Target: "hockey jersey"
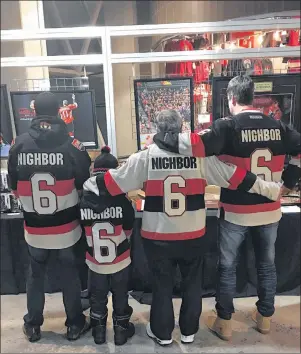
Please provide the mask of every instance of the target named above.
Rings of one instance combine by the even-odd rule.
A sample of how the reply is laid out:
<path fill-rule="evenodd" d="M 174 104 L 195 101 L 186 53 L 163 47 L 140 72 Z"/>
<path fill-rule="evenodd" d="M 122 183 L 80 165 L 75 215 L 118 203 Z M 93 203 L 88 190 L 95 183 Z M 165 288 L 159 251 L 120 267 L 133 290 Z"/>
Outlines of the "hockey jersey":
<path fill-rule="evenodd" d="M 283 180 L 285 186 L 291 189 L 296 183 L 300 175 L 301 142 L 299 133 L 280 121 L 266 116 L 259 111 L 249 110 L 232 117 L 220 119 L 214 122 L 211 128 L 203 131 L 199 134 L 158 134 L 154 136 L 154 142 L 160 142 L 165 149 L 189 156 L 197 156 L 201 157 L 213 155 L 218 155 L 222 161 L 229 162 L 254 173 L 261 178 L 270 181 L 279 182 Z M 220 200 L 220 216 L 232 223 L 245 226 L 259 226 L 279 221 L 281 217 L 280 201 L 272 201 L 263 196 L 247 193 L 241 190 L 231 190 L 222 188 Z M 283 172 L 286 153 L 292 156 L 287 167 Z"/>
<path fill-rule="evenodd" d="M 8 171 L 11 188 L 22 204 L 24 217 L 25 238 L 28 244 L 36 248 L 51 249 L 60 249 L 72 246 L 80 239 L 82 230 L 79 221 L 78 190 L 82 189 L 84 181 L 89 177 L 90 158 L 83 145 L 75 139 L 69 138 L 65 123 L 57 117 L 37 117 L 32 122 L 29 131 L 17 137 L 10 151 L 8 163 Z"/>
<path fill-rule="evenodd" d="M 93 177 L 84 184 L 84 192 L 80 204 L 81 222 L 84 227 L 88 246 L 86 254 L 86 263 L 91 271 L 101 274 L 112 274 L 120 271 L 126 267 L 131 263 L 129 238 L 131 234 L 135 217 L 134 211 L 131 202 L 123 195 L 108 198 L 100 196 L 95 181 L 96 177 Z"/>
<path fill-rule="evenodd" d="M 78 107 L 77 103 L 73 103 L 66 106 L 64 106 L 59 109 L 59 113 L 61 118 L 65 123 L 65 124 L 69 124 L 74 121 L 73 113 L 72 111 Z"/>
<path fill-rule="evenodd" d="M 205 187 L 208 183 L 232 189 L 239 189 L 255 193 L 259 193 L 274 200 L 278 197 L 280 190 L 278 185 L 261 180 L 251 173 L 238 167 L 222 163 L 217 157 L 202 158 L 189 157 L 162 150 L 159 145 L 151 144 L 148 149 L 130 156 L 126 164 L 116 170 L 110 170 L 103 176 L 97 176 L 96 181 L 99 191 L 107 192 L 112 195 L 117 195 L 131 190 L 144 189 L 145 193 L 145 202 L 142 223 L 141 236 L 148 239 L 166 241 L 175 241 L 192 240 L 202 237 L 205 233 L 205 223 L 206 217 L 204 197 Z"/>

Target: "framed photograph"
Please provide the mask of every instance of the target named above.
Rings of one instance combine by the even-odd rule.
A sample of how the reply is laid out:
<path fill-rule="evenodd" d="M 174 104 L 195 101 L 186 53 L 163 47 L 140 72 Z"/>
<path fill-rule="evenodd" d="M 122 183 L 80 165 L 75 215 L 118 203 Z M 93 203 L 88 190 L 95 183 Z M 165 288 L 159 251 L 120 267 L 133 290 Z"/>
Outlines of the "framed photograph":
<path fill-rule="evenodd" d="M 292 126 L 300 132 L 300 74 L 283 74 L 279 75 L 270 75 L 252 76 L 255 86 L 255 92 L 253 106 L 257 109 L 261 110 L 264 114 L 272 117 L 277 120 L 280 120 L 287 124 Z M 213 116 L 213 120 L 228 116 L 230 113 L 229 111 L 226 91 L 228 84 L 232 77 L 214 77 L 213 80 L 212 98 Z"/>
<path fill-rule="evenodd" d="M 7 86 L 1 84 L 1 122 L 0 141 L 1 153 L 0 151 L 1 158 L 7 158 L 9 153 L 10 145 L 12 141 L 14 136 L 13 131 L 14 131 L 13 126 L 13 121 L 11 116 L 11 112 L 9 102 L 9 98 L 7 88 Z"/>
<path fill-rule="evenodd" d="M 193 90 L 193 80 L 189 77 L 175 77 L 173 78 L 145 79 L 134 80 L 135 107 L 136 117 L 137 142 L 138 150 L 144 149 L 152 140 L 152 136 L 157 132 L 156 125 L 156 118 L 159 112 L 166 109 L 173 109 L 178 111 L 182 117 L 184 122 L 183 127 L 183 131 L 187 132 L 194 131 L 194 113 Z"/>
<path fill-rule="evenodd" d="M 94 90 L 84 90 L 80 91 L 50 91 L 58 97 L 60 104 L 58 115 L 66 124 L 69 135 L 76 138 L 83 143 L 87 149 L 94 149 L 98 147 L 96 120 L 96 115 L 94 94 Z M 41 92 L 31 91 L 18 92 L 11 92 L 11 99 L 14 118 L 16 129 L 16 134 L 19 135 L 29 130 L 32 119 L 36 117 L 34 106 L 35 97 Z"/>

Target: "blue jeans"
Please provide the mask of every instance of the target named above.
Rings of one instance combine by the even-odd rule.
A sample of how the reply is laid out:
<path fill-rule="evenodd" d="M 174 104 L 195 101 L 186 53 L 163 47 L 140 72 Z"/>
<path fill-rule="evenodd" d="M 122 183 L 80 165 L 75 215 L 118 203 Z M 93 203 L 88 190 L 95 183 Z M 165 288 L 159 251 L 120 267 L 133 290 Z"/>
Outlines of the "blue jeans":
<path fill-rule="evenodd" d="M 239 249 L 245 239 L 250 231 L 252 236 L 256 260 L 257 274 L 257 291 L 259 300 L 256 304 L 258 310 L 261 315 L 267 317 L 271 316 L 275 313 L 274 300 L 276 292 L 277 280 L 275 262 L 275 244 L 277 236 L 278 222 L 266 225 L 250 227 L 237 225 L 220 219 L 219 224 L 219 253 L 218 276 L 218 280 L 216 300 L 216 309 L 219 317 L 226 320 L 230 320 L 234 311 L 233 301 L 236 291 L 236 271 Z"/>

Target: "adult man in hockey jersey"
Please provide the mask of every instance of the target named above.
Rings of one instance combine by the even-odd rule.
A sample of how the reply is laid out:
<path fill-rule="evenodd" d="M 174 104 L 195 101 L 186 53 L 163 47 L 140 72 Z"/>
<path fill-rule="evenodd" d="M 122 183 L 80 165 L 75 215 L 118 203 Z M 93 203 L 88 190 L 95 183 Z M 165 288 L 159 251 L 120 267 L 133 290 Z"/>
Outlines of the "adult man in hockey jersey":
<path fill-rule="evenodd" d="M 161 143 L 163 148 L 175 152 L 189 156 L 201 156 L 220 155 L 221 160 L 232 163 L 253 173 L 267 181 L 279 182 L 283 180 L 286 190 L 291 189 L 296 183 L 300 174 L 301 141 L 299 133 L 281 122 L 265 115 L 252 107 L 254 92 L 254 84 L 251 78 L 247 76 L 237 76 L 230 81 L 227 91 L 229 107 L 232 116 L 216 120 L 210 128 L 198 134 L 159 134 L 153 138 L 156 143 Z M 222 188 L 220 202 L 220 234 L 219 244 L 220 252 L 216 301 L 217 319 L 214 315 L 208 319 L 208 327 L 224 340 L 228 340 L 232 337 L 231 316 L 234 311 L 233 300 L 236 289 L 236 268 L 239 249 L 249 230 L 252 234 L 257 264 L 258 294 L 257 310 L 253 315 L 253 319 L 257 324 L 258 330 L 262 333 L 268 333 L 270 329 L 270 320 L 275 311 L 274 302 L 277 284 L 275 262 L 275 243 L 277 235 L 278 223 L 281 217 L 280 200 L 272 202 L 263 196 L 246 193 L 241 190 L 230 190 Z M 287 168 L 283 170 L 286 153 L 292 156 Z"/>
<path fill-rule="evenodd" d="M 91 308 L 90 312 L 92 331 L 95 343 L 100 344 L 105 343 L 106 339 L 106 333 L 108 292 L 112 291 L 113 313 L 114 339 L 115 345 L 122 345 L 126 343 L 128 339 L 134 335 L 135 331 L 134 325 L 129 320 L 133 311 L 132 307 L 128 303 L 128 293 L 130 266 L 131 260 L 129 238 L 131 234 L 135 217 L 134 211 L 131 203 L 124 194 L 113 198 L 108 199 L 99 195 L 97 188 L 88 181 L 84 185 L 84 189 L 83 196 L 81 200 L 81 216 L 82 224 L 85 229 L 87 242 L 89 249 L 86 254 L 86 262 L 90 270 L 90 302 Z M 116 169 L 118 166 L 118 160 L 111 154 L 108 146 L 102 148 L 101 153 L 94 162 L 93 175 L 103 174 L 110 169 Z"/>
<path fill-rule="evenodd" d="M 147 327 L 147 334 L 161 345 L 168 345 L 172 343 L 172 332 L 174 328 L 174 316 L 172 300 L 173 280 L 173 274 L 178 263 L 183 279 L 183 292 L 179 323 L 181 331 L 181 339 L 183 343 L 190 343 L 194 341 L 194 336 L 199 327 L 199 319 L 201 312 L 202 274 L 203 255 L 206 250 L 205 221 L 206 217 L 204 197 L 206 183 L 218 185 L 232 189 L 240 189 L 255 193 L 259 193 L 276 201 L 280 192 L 280 187 L 276 184 L 263 181 L 247 171 L 232 165 L 224 164 L 215 157 L 200 159 L 193 157 L 187 157 L 162 150 L 160 143 L 150 145 L 147 149 L 130 156 L 126 164 L 116 170 L 110 170 L 103 176 L 91 177 L 90 182 L 96 184 L 100 193 L 116 195 L 143 188 L 146 194 L 141 233 L 143 238 L 144 246 L 150 269 L 153 275 L 153 294 L 150 318 L 150 323 Z M 183 121 L 178 112 L 174 110 L 167 110 L 160 112 L 157 121 L 157 128 L 163 135 L 170 131 L 177 134 L 182 130 Z"/>
<path fill-rule="evenodd" d="M 24 325 L 23 330 L 29 341 L 34 342 L 41 338 L 40 328 L 43 323 L 43 312 L 45 300 L 44 291 L 44 278 L 47 262 L 51 253 L 55 252 L 61 265 L 60 271 L 64 305 L 67 317 L 66 323 L 68 340 L 76 340 L 89 329 L 89 325 L 86 321 L 82 308 L 80 295 L 81 287 L 76 265 L 76 257 L 74 253 L 75 244 L 79 241 L 82 231 L 79 218 L 78 191 L 82 190 L 83 183 L 89 176 L 90 159 L 82 144 L 78 141 L 69 137 L 65 123 L 58 116 L 59 103 L 53 93 L 45 92 L 38 95 L 35 100 L 36 117 L 32 122 L 28 132 L 17 137 L 10 151 L 8 166 L 10 185 L 16 196 L 20 199 L 24 212 L 25 239 L 28 245 L 30 261 L 29 272 L 27 283 L 27 304 L 28 312 L 24 317 Z"/>

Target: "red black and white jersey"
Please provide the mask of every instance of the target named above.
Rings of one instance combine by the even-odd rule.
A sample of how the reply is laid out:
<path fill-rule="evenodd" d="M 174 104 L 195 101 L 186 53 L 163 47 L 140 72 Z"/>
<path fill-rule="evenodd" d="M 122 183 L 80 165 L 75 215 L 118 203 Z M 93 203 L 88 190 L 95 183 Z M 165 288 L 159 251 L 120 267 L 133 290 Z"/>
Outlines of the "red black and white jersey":
<path fill-rule="evenodd" d="M 267 181 L 283 182 L 286 187 L 293 188 L 300 175 L 301 142 L 299 133 L 280 121 L 272 119 L 258 111 L 250 110 L 229 118 L 220 119 L 214 122 L 211 128 L 196 134 L 179 134 L 154 135 L 155 143 L 161 142 L 163 148 L 189 156 L 197 156 L 201 157 L 213 155 L 218 155 L 222 161 L 229 162 L 254 173 L 261 178 Z M 221 216 L 226 220 L 235 224 L 246 226 L 259 226 L 279 221 L 281 217 L 280 200 L 274 202 L 263 196 L 252 194 L 239 190 L 231 190 L 223 188 L 221 192 L 220 205 Z M 284 170 L 285 155 L 293 156 Z"/>
<path fill-rule="evenodd" d="M 174 241 L 192 240 L 202 237 L 205 233 L 205 225 L 206 217 L 204 197 L 205 187 L 207 183 L 221 186 L 225 188 L 246 190 L 255 193 L 260 193 L 276 200 L 280 191 L 280 187 L 273 183 L 268 183 L 259 179 L 254 175 L 241 168 L 228 164 L 223 163 L 216 157 L 202 158 L 188 157 L 160 149 L 156 144 L 151 144 L 148 149 L 130 156 L 125 165 L 116 170 L 110 170 L 103 176 L 97 176 L 96 181 L 100 191 L 108 192 L 112 195 L 118 195 L 132 190 L 145 189 L 145 201 L 141 233 L 142 237 L 153 240 Z"/>
<path fill-rule="evenodd" d="M 36 248 L 51 249 L 60 249 L 69 247 L 75 244 L 81 236 L 81 228 L 79 220 L 78 190 L 82 189 L 84 181 L 89 177 L 90 157 L 81 143 L 75 139 L 69 138 L 64 122 L 58 118 L 46 117 L 39 117 L 34 119 L 28 132 L 17 137 L 10 151 L 8 163 L 8 170 L 10 185 L 15 194 L 19 198 L 23 208 L 24 218 L 25 238 L 28 244 Z"/>
<path fill-rule="evenodd" d="M 120 271 L 131 264 L 130 253 L 130 247 L 129 238 L 131 234 L 135 217 L 134 211 L 131 203 L 124 195 L 108 198 L 100 196 L 98 190 L 95 179 L 97 177 L 91 177 L 84 185 L 84 192 L 80 204 L 81 222 L 84 227 L 88 246 L 89 248 L 86 254 L 86 262 L 91 271 L 101 274 L 113 274 Z"/>

